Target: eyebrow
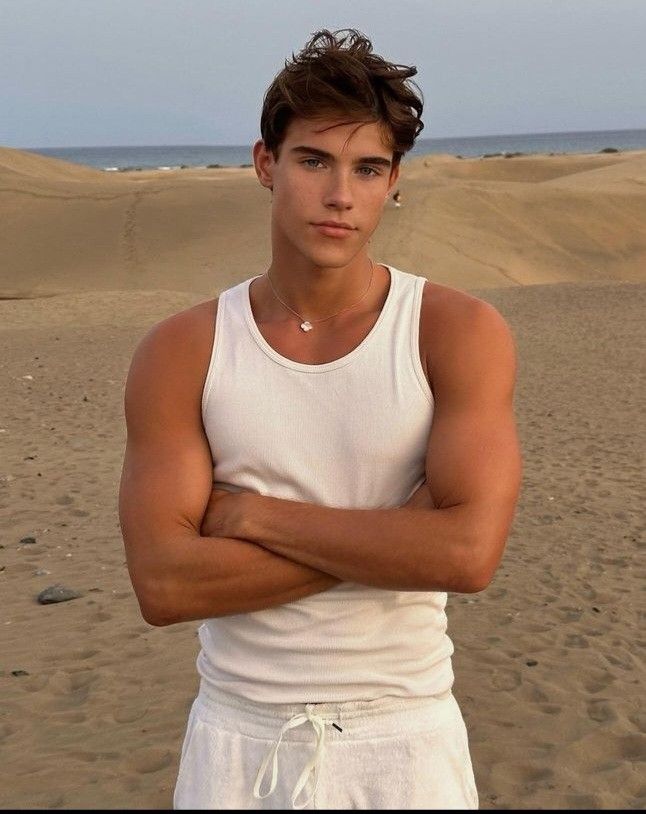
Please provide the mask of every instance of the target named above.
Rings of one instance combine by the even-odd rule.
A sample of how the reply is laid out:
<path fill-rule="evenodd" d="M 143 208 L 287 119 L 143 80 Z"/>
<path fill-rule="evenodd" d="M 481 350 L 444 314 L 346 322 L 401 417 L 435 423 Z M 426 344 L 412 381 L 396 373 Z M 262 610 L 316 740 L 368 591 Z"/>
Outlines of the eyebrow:
<path fill-rule="evenodd" d="M 330 153 L 317 148 L 301 145 L 291 148 L 290 153 L 306 154 L 318 156 L 323 159 L 334 161 L 334 156 Z M 368 156 L 357 159 L 356 164 L 371 164 L 380 165 L 386 167 L 391 167 L 392 163 L 390 160 L 380 156 Z"/>

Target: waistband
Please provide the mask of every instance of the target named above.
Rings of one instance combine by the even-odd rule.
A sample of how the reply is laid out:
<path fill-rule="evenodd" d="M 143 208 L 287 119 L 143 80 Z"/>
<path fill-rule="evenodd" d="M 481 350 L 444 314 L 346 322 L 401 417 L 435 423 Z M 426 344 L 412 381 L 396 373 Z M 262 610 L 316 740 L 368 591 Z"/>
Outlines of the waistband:
<path fill-rule="evenodd" d="M 273 739 L 286 721 L 300 714 L 314 713 L 329 725 L 328 733 L 331 738 L 344 740 L 386 737 L 405 733 L 431 732 L 457 713 L 461 713 L 451 689 L 437 696 L 404 697 L 386 696 L 372 700 L 312 703 L 288 703 L 266 704 L 232 694 L 201 679 L 199 691 L 194 703 L 198 716 L 204 721 L 220 728 L 257 738 Z M 283 739 L 291 741 L 311 741 L 311 734 L 300 727 L 285 732 Z"/>

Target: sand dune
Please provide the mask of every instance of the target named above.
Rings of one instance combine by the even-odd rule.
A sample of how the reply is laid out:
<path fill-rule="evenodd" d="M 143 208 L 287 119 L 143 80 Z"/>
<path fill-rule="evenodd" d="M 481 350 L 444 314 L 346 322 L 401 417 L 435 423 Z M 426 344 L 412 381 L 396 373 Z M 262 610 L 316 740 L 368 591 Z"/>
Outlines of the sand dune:
<path fill-rule="evenodd" d="M 643 618 L 644 565 L 643 460 L 646 323 L 644 152 L 632 154 L 465 159 L 444 156 L 413 159 L 402 175 L 403 208 L 389 206 L 371 245 L 372 257 L 489 300 L 505 316 L 516 338 L 520 364 L 515 403 L 524 457 L 523 490 L 503 562 L 490 587 L 476 595 L 451 594 L 447 611 L 454 644 L 455 692 L 468 724 L 482 809 L 642 809 L 646 806 Z M 0 589 L 1 593 L 0 742 L 3 756 L 0 808 L 170 808 L 186 716 L 196 688 L 197 622 L 156 629 L 143 621 L 126 571 L 117 513 L 117 493 L 124 446 L 123 387 L 133 348 L 150 325 L 266 268 L 269 204 L 251 169 L 103 173 L 4 148 L 0 153 L 0 295 L 26 298 L 0 301 Z M 42 589 L 58 582 L 79 592 L 79 599 L 41 606 L 35 599 Z"/>
<path fill-rule="evenodd" d="M 608 154 L 599 153 L 589 154 L 557 154 L 553 155 L 533 154 L 510 157 L 489 157 L 485 159 L 458 159 L 451 155 L 415 157 L 410 163 L 432 169 L 434 175 L 470 181 L 514 181 L 532 183 L 540 183 L 547 180 L 582 175 L 607 166 L 616 167 L 615 172 L 623 166 L 631 174 L 640 158 L 646 157 L 646 149 Z"/>
<path fill-rule="evenodd" d="M 264 271 L 269 253 L 269 195 L 257 182 L 254 170 L 235 168 L 107 173 L 3 147 L 0 151 L 0 297 L 26 297 L 85 290 L 182 290 L 213 296 L 219 289 Z M 459 159 L 448 156 L 417 157 L 403 167 L 400 187 L 405 201 L 400 210 L 389 204 L 371 243 L 375 254 L 382 257 L 396 256 L 400 268 L 411 268 L 437 282 L 463 289 L 591 280 L 643 282 L 646 268 L 646 150 L 632 153 L 475 159 Z"/>
<path fill-rule="evenodd" d="M 63 181 L 102 181 L 104 177 L 110 178 L 110 174 L 94 168 L 31 152 L 12 148 L 0 147 L 0 179 L 4 182 L 12 177 L 19 178 L 25 182 L 29 179 L 41 179 L 46 182 Z"/>

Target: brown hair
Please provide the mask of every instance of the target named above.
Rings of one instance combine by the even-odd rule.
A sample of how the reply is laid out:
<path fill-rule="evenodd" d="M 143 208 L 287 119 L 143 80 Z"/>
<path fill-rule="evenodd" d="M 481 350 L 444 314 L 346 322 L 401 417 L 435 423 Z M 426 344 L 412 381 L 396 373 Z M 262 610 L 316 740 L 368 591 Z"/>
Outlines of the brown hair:
<path fill-rule="evenodd" d="M 371 41 L 356 29 L 341 29 L 334 32 L 324 29 L 315 33 L 298 55 L 294 56 L 275 77 L 264 96 L 260 128 L 264 144 L 278 161 L 280 147 L 290 122 L 295 117 L 318 119 L 331 115 L 342 114 L 350 119 L 383 123 L 386 140 L 393 152 L 393 166 L 398 165 L 403 154 L 410 150 L 424 126 L 422 121 L 423 95 L 416 83 L 409 78 L 417 74 L 417 67 L 391 63 L 373 53 Z M 350 32 L 348 36 L 338 37 L 344 31 Z"/>

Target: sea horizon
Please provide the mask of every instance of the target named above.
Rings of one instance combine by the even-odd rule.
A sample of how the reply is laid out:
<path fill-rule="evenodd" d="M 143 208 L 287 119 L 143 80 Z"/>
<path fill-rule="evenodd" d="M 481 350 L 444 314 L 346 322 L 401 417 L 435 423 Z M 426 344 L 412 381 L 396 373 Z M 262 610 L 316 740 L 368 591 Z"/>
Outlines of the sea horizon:
<path fill-rule="evenodd" d="M 563 154 L 646 149 L 646 129 L 624 129 L 589 131 L 561 131 L 517 134 L 494 134 L 482 136 L 427 138 L 419 138 L 411 151 L 404 156 L 403 163 L 415 156 L 437 153 L 444 153 L 466 158 L 500 155 Z M 151 169 L 168 170 L 187 168 L 231 167 L 252 166 L 252 145 L 179 144 L 175 145 L 123 145 L 14 148 L 106 171 L 125 171 Z"/>

